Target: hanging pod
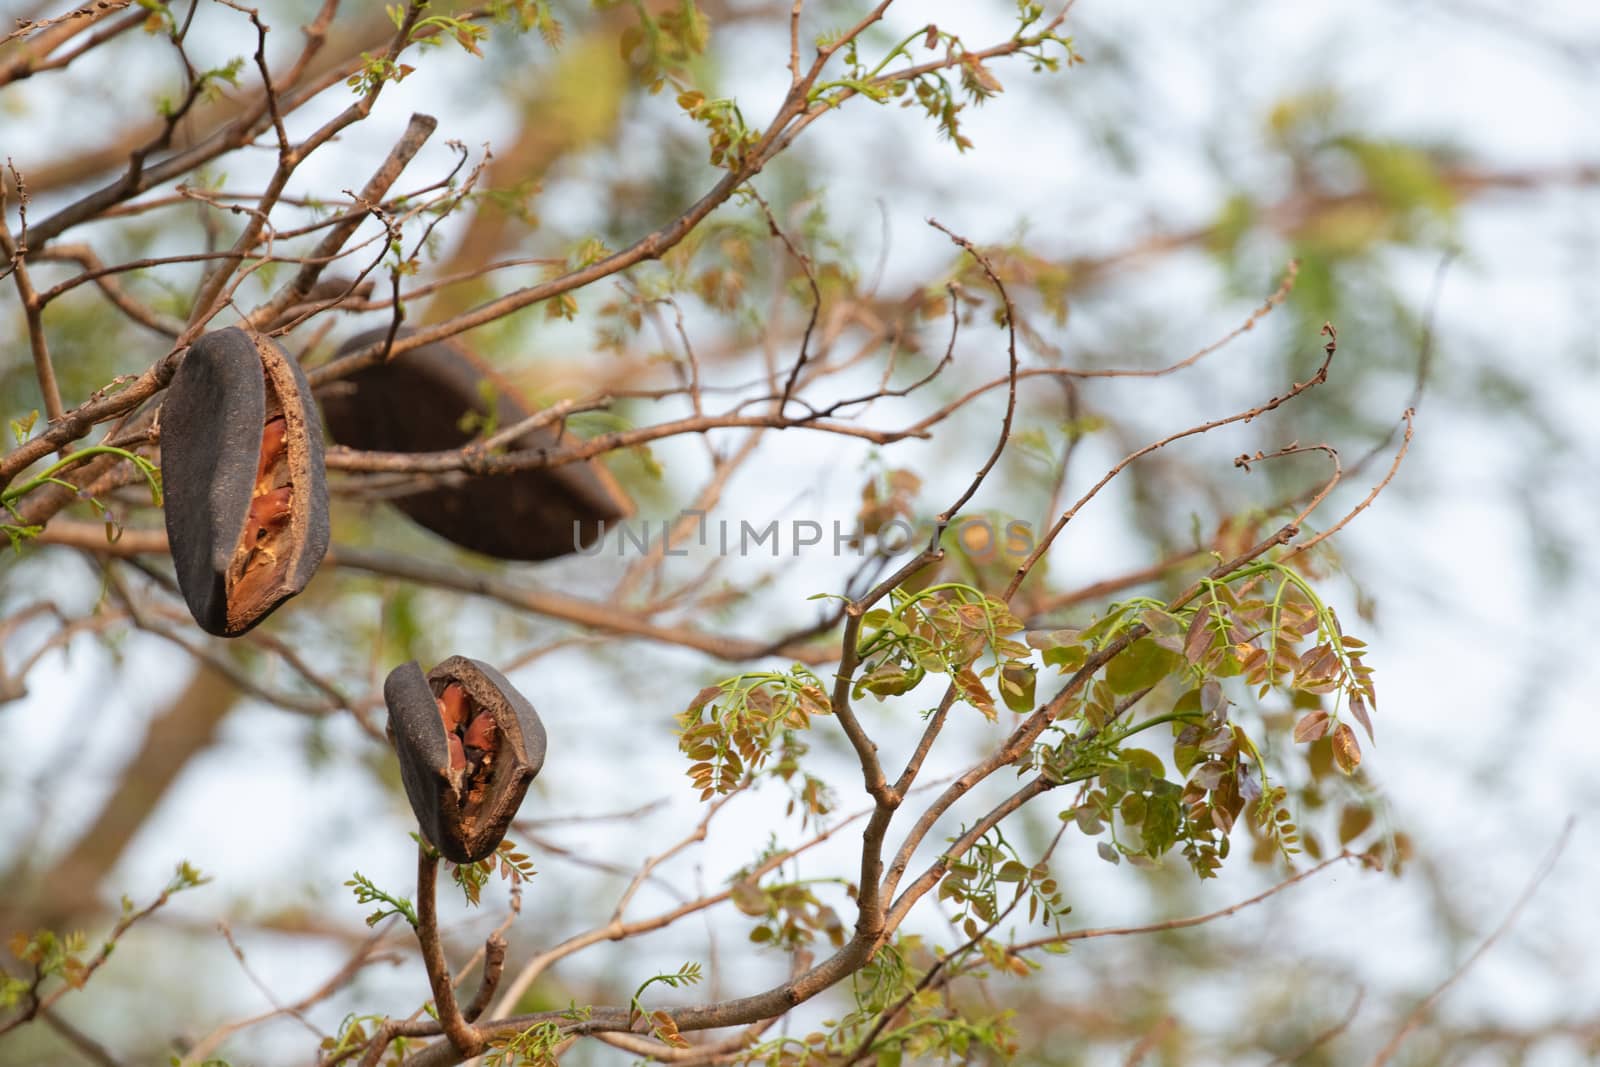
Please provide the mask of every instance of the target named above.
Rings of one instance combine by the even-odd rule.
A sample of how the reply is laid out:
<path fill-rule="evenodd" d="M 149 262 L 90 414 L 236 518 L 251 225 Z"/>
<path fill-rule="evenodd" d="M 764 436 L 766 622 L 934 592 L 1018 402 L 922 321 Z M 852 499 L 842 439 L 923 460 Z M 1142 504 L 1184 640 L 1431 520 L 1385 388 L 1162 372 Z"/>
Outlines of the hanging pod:
<path fill-rule="evenodd" d="M 508 383 L 461 346 L 449 341 L 421 346 L 319 389 L 318 397 L 333 441 L 360 450 L 412 453 L 454 450 L 477 438 L 487 425 L 504 429 L 533 414 Z M 632 503 L 602 463 L 594 460 L 493 476 L 452 475 L 451 482 L 399 497 L 393 501 L 410 519 L 458 545 L 500 559 L 538 561 L 565 555 L 592 544 L 604 531 L 604 525 L 632 514 Z M 513 450 L 553 450 L 574 444 L 578 439 L 550 425 L 523 433 L 506 447 Z M 339 350 L 340 356 L 385 339 L 387 328 L 352 336 Z M 415 332 L 402 328 L 398 338 Z"/>
<path fill-rule="evenodd" d="M 309 386 L 297 362 L 269 338 L 232 327 L 204 335 L 191 346 L 170 384 L 160 412 L 161 464 L 167 533 L 180 589 L 196 622 L 209 633 L 232 637 L 246 632 L 306 586 L 325 554 L 330 538 L 321 431 L 314 418 Z"/>
<path fill-rule="evenodd" d="M 544 762 L 547 734 L 534 708 L 493 666 L 465 657 L 452 655 L 425 674 L 414 660 L 396 667 L 385 680 L 384 694 L 389 713 L 389 737 L 397 752 L 403 785 L 424 837 L 447 858 L 458 863 L 473 863 L 494 853 Z"/>

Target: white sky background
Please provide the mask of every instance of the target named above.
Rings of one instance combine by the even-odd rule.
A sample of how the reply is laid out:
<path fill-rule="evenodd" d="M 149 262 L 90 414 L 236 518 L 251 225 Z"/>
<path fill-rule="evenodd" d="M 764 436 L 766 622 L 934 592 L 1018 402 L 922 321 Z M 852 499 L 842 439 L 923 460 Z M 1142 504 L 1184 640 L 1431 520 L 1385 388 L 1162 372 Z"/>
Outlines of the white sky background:
<path fill-rule="evenodd" d="M 1358 2 L 1133 5 L 1079 0 L 1071 26 L 1137 56 L 1128 101 L 1071 101 L 1076 73 L 1046 77 L 998 66 L 1007 94 L 966 119 L 976 151 L 959 156 L 917 115 L 858 104 L 811 127 L 804 144 L 826 162 L 829 210 L 876 235 L 879 200 L 892 221 L 888 279 L 908 280 L 947 254 L 944 239 L 920 223 L 929 214 L 976 241 L 1005 240 L 1025 221 L 1037 246 L 1081 255 L 1122 246 L 1157 220 L 1174 228 L 1207 221 L 1220 193 L 1191 161 L 1211 130 L 1247 131 L 1273 99 L 1324 82 L 1344 90 L 1376 132 L 1453 141 L 1493 166 L 1543 166 L 1600 159 L 1600 77 L 1507 30 L 1502 18 L 1574 41 L 1600 41 L 1600 9 L 1588 2 L 1508 5 Z M 1339 536 L 1365 587 L 1379 596 L 1380 626 L 1363 627 L 1379 677 L 1378 743 L 1366 766 L 1429 862 L 1448 872 L 1454 910 L 1482 935 L 1497 924 L 1569 814 L 1581 817 L 1561 862 L 1515 929 L 1448 997 L 1445 1014 L 1524 1024 L 1600 1010 L 1593 887 L 1599 879 L 1593 718 L 1600 678 L 1587 608 L 1598 567 L 1581 557 L 1565 591 L 1539 585 L 1518 504 L 1502 488 L 1530 442 L 1491 420 L 1464 420 L 1425 399 L 1402 485 Z M 413 877 L 408 814 L 336 761 L 313 769 L 298 757 L 303 721 L 255 708 L 229 717 L 220 747 L 192 766 L 111 882 L 143 900 L 182 856 L 218 878 L 172 910 L 203 929 L 244 902 L 257 913 L 305 904 L 354 921 L 362 912 L 338 885 L 354 868 L 402 891 Z M 1600 215 L 1594 194 L 1562 193 L 1469 206 L 1464 220 L 1468 253 L 1448 276 L 1438 307 L 1437 373 L 1449 373 L 1451 352 L 1492 345 L 1535 391 L 1572 447 L 1530 491 L 1549 519 L 1585 532 L 1599 521 L 1594 330 Z M 551 835 L 621 860 L 692 825 L 669 719 L 697 689 L 698 658 L 636 644 L 628 651 L 650 680 L 630 683 L 597 657 L 560 653 L 515 676 L 551 726 L 553 754 L 524 815 L 613 810 L 670 794 L 680 802 L 646 824 Z M 1297 958 L 1345 960 L 1368 981 L 1366 1007 L 1342 1049 L 1351 1052 L 1383 1042 L 1402 1008 L 1385 992 L 1425 990 L 1452 969 L 1422 885 L 1343 870 L 1230 921 L 1259 925 L 1279 963 Z M 151 638 L 131 638 L 115 692 L 106 655 L 85 641 L 35 674 L 33 696 L 0 709 L 0 856 L 13 849 L 22 820 L 37 818 L 31 769 L 52 767 L 88 714 L 132 745 L 183 674 L 180 663 Z M 850 515 L 860 453 L 844 442 L 794 436 L 780 441 L 766 476 L 738 480 L 726 511 L 750 517 Z M 1178 358 L 1233 328 L 1254 300 L 1227 302 L 1210 277 L 1181 265 L 1113 310 L 1084 305 L 1061 340 L 1105 337 L 1132 306 L 1166 323 Z M 450 76 L 473 61 L 441 52 L 384 97 L 375 121 L 349 135 L 384 149 L 411 109 L 439 114 L 450 135 L 472 145 L 504 135 L 502 107 L 457 99 Z M 201 939 L 205 987 L 186 1005 L 120 995 L 96 1001 L 97 1026 L 128 1010 L 198 1033 L 215 1017 L 262 1010 L 219 938 Z M 548 944 L 576 927 L 583 902 L 612 884 L 554 857 L 543 857 L 512 945 Z M 1069 839 L 1064 882 L 1081 919 L 1093 924 L 1158 918 L 1136 875 L 1098 863 L 1082 840 Z M 1086 112 L 1125 106 L 1164 114 L 1140 130 L 1167 140 L 1171 164 L 1123 177 L 1105 166 L 1078 122 Z M 1119 507 L 1108 498 L 1076 525 L 1056 566 L 1089 579 L 1140 562 L 1118 546 Z M 339 956 L 248 936 L 252 966 L 284 1000 L 317 983 Z M 733 811 L 705 858 L 704 882 L 714 885 L 766 835 L 768 798 Z M 49 838 L 67 841 L 116 778 L 118 762 L 102 755 L 67 808 L 49 813 Z M 159 935 L 131 941 L 96 982 L 166 985 Z M 1232 404 L 1169 382 L 1144 417 L 1163 433 Z M 976 41 L 997 39 L 969 3 L 904 3 L 907 29 L 930 19 Z M 729 74 L 748 117 L 766 116 L 783 85 L 765 57 Z M 362 1010 L 401 1010 L 425 994 L 419 967 L 365 982 Z M 1214 357 L 1257 384 L 1273 322 Z M 1192 895 L 1200 908 L 1248 896 L 1254 878 L 1241 865 Z M 814 610 L 802 597 L 832 586 L 824 566 L 781 582 L 791 618 Z M 668 967 L 697 955 L 701 926 L 686 925 L 682 941 L 644 943 L 652 962 Z M 885 187 L 879 153 L 894 153 L 931 180 L 908 191 Z M 582 184 L 554 185 L 540 209 L 550 219 L 585 211 Z M 745 971 L 736 932 L 721 944 L 730 987 L 742 973 L 781 974 L 777 958 Z M 1434 263 L 1402 263 L 1405 294 L 1418 309 L 1427 299 Z M 63 554 L 58 581 L 76 597 L 94 596 L 85 568 Z M 305 186 L 346 188 L 365 177 L 310 168 Z M 556 586 L 598 563 L 577 559 L 536 572 Z M 271 1031 L 291 1059 L 304 1059 L 306 1034 L 286 1027 Z M 330 739 L 340 749 L 369 750 L 346 723 L 331 724 Z M 461 945 L 497 919 L 498 894 L 486 915 L 469 921 Z M 448 158 L 437 142 L 414 165 L 420 175 Z M 995 357 L 976 328 L 964 343 L 974 359 Z M 931 480 L 924 502 L 947 496 L 956 473 Z M 1354 618 L 1351 590 L 1334 586 L 1342 616 Z M 1360 338 L 1342 334 L 1342 358 L 1360 358 Z M 1050 969 L 1071 988 L 1075 956 Z M 1349 1001 L 1341 989 L 1328 993 L 1331 1017 Z M 681 691 L 661 692 L 660 676 L 683 678 Z M 1572 1063 L 1570 1049 L 1535 1062 Z M 1399 411 L 1405 390 L 1378 401 Z M 667 899 L 641 899 L 641 915 Z M 286 875 L 284 856 L 306 858 Z"/>

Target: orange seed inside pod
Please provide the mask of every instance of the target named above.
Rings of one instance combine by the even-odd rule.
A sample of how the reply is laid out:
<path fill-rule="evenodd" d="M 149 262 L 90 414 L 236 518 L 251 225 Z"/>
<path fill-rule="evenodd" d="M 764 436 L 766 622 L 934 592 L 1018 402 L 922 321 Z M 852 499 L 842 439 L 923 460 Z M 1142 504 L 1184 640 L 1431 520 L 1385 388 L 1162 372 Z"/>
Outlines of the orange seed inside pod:
<path fill-rule="evenodd" d="M 445 687 L 437 699 L 441 717 L 447 733 L 454 734 L 459 731 L 467 716 L 465 692 L 459 684 L 452 682 Z"/>
<path fill-rule="evenodd" d="M 263 431 L 257 477 L 258 483 L 264 482 L 279 458 L 284 454 L 287 436 L 287 423 L 285 418 L 281 415 L 267 421 L 264 426 Z"/>
<path fill-rule="evenodd" d="M 464 741 L 467 747 L 487 752 L 494 749 L 496 729 L 493 717 L 486 713 L 480 713 L 470 724 L 464 733 Z"/>
<path fill-rule="evenodd" d="M 286 486 L 265 493 L 252 499 L 249 510 L 248 522 L 257 539 L 261 538 L 285 520 L 290 515 L 292 488 Z"/>

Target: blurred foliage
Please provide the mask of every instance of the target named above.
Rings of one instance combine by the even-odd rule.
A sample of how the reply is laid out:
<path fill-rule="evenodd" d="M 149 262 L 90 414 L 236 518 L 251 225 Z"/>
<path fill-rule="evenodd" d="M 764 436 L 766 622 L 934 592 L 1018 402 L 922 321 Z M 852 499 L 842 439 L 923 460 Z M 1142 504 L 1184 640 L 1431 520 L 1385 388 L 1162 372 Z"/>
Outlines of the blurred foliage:
<path fill-rule="evenodd" d="M 542 404 L 699 365 L 724 381 L 748 381 L 798 349 L 813 314 L 836 359 L 859 343 L 904 386 L 942 367 L 953 323 L 976 337 L 998 313 L 982 270 L 953 247 L 885 270 L 919 216 L 943 213 L 938 160 L 1030 150 L 972 132 L 977 109 L 1030 108 L 1019 128 L 1085 120 L 1093 150 L 1062 158 L 1062 176 L 1116 182 L 1129 223 L 1100 245 L 1071 242 L 1072 211 L 982 243 L 1016 304 L 1024 353 L 1035 367 L 1155 371 L 1194 351 L 1196 330 L 1258 305 L 1291 260 L 1299 265 L 1289 300 L 1253 334 L 1247 370 L 1216 356 L 1158 391 L 1201 418 L 1278 394 L 1316 370 L 1322 324 L 1337 323 L 1347 351 L 1291 425 L 1301 442 L 1336 441 L 1353 461 L 1389 440 L 1409 403 L 1492 422 L 1502 438 L 1563 447 L 1548 397 L 1490 337 L 1443 343 L 1414 281 L 1444 269 L 1491 273 L 1496 250 L 1472 244 L 1470 213 L 1497 190 L 1535 194 L 1552 182 L 1434 133 L 1406 139 L 1339 83 L 1307 85 L 1182 147 L 1210 201 L 1192 217 L 1165 213 L 1155 175 L 1172 157 L 1156 149 L 1168 123 L 1141 97 L 1142 41 L 1096 38 L 1087 8 L 1088 34 L 1045 42 L 1006 68 L 972 55 L 952 74 L 921 74 L 880 93 L 869 79 L 991 38 L 909 23 L 868 33 L 813 96 L 871 120 L 827 141 L 828 114 L 754 182 L 764 198 L 737 197 L 655 261 L 472 335 L 494 364 Z M 1082 972 L 1058 985 L 1028 980 L 1037 958 L 1007 951 L 1010 924 L 1055 931 L 1080 901 L 1053 844 L 1074 830 L 1173 913 L 1185 912 L 1194 884 L 1161 860 L 1174 852 L 1202 879 L 1233 853 L 1271 873 L 1347 850 L 1399 873 L 1412 860 L 1412 841 L 1389 822 L 1360 763 L 1376 700 L 1365 648 L 1317 591 L 1345 565 L 1336 555 L 1254 564 L 1175 608 L 1169 601 L 1215 559 L 1250 543 L 1323 473 L 1308 461 L 1270 462 L 1247 484 L 1203 444 L 1196 459 L 1157 454 L 1124 473 L 1116 533 L 1136 560 L 1180 559 L 1117 603 L 1104 596 L 1031 618 L 996 599 L 1025 552 L 1001 519 L 1060 512 L 1060 489 L 1169 430 L 1174 404 L 1131 402 L 1114 379 L 1028 380 L 986 531 L 958 537 L 942 566 L 909 582 L 864 619 L 854 694 L 900 724 L 933 714 L 923 682 L 946 680 L 976 727 L 1032 712 L 1097 652 L 1122 639 L 1128 649 L 1080 688 L 1018 764 L 1073 792 L 1044 824 L 987 836 L 939 881 L 949 937 L 898 932 L 813 1033 L 766 1038 L 744 1056 L 769 1065 L 832 1062 L 863 1052 L 883 1067 L 915 1062 L 1089 1063 L 1151 1036 L 1149 1063 L 1226 1062 L 1250 1052 L 1290 1053 L 1336 1024 L 1363 979 L 1261 947 L 1245 969 L 1227 937 L 1200 943 L 1155 933 L 1116 963 L 1073 957 Z M 787 60 L 787 4 L 505 2 L 485 34 L 440 13 L 441 45 L 410 68 L 373 58 L 351 79 L 358 90 L 442 74 L 428 91 L 496 111 L 493 151 L 457 225 L 419 246 L 418 275 L 469 280 L 407 303 L 411 318 L 433 322 L 532 282 L 595 262 L 677 216 L 751 149 L 772 96 L 761 79 Z M 830 676 L 798 667 L 745 671 L 704 688 L 678 719 L 689 783 L 704 802 L 772 780 L 801 830 L 834 824 L 846 779 L 824 769 Z M 464 594 L 344 573 L 311 589 L 280 630 L 320 670 L 357 688 L 379 663 L 438 658 L 461 638 L 517 649 L 570 634 L 553 620 L 479 615 Z M 44 319 L 67 405 L 150 365 L 166 347 L 87 287 L 51 304 Z M 833 476 L 860 488 L 862 541 L 877 538 L 893 518 L 921 527 L 943 502 L 923 484 L 990 447 L 991 423 L 965 413 L 914 462 L 877 454 Z M 847 881 L 755 873 L 761 856 L 730 883 L 751 943 L 784 950 L 843 943 Z M 240 224 L 183 205 L 96 226 L 93 239 L 108 262 L 224 247 Z M 679 1038 L 645 987 L 698 981 L 687 968 L 644 983 L 624 959 L 610 970 L 540 986 L 523 1005 L 557 1011 L 578 999 L 625 999 L 662 1041 Z M 706 679 L 610 644 L 586 653 L 612 704 L 662 709 Z M 336 515 L 337 542 L 433 557 L 499 581 L 504 575 L 414 529 L 379 504 L 345 504 Z M 91 602 L 103 577 L 40 552 L 0 563 L 0 610 L 8 615 L 56 584 Z M 684 451 L 640 448 L 613 468 L 640 502 L 676 508 L 698 484 Z M 0 410 L 19 421 L 42 408 L 22 313 L 10 302 L 0 314 Z M 789 611 L 767 578 L 700 580 L 707 620 L 769 629 Z M 118 276 L 127 293 L 164 314 L 184 316 L 202 274 L 197 264 L 175 263 Z M 1583 546 L 1529 494 L 1519 506 L 1542 577 L 1559 583 Z M 45 929 L 10 947 L 13 957 L 68 985 L 84 972 L 84 942 Z M 949 404 L 1000 372 L 993 352 L 964 352 L 922 395 Z M 1221 976 L 1244 1024 L 1203 1029 L 1182 1001 Z M 544 1062 L 557 1037 L 547 1026 L 495 1043 L 490 1062 Z M 989 0 L 969 14 L 1022 34 L 1040 17 L 1034 5 Z M 351 1014 L 322 1045 L 325 1056 L 360 1047 L 381 1018 Z M 643 400 L 572 422 L 586 432 L 626 428 L 651 416 Z M 249 162 L 185 179 L 198 192 L 253 188 Z M 156 109 L 168 75 L 130 65 L 124 95 Z M 806 5 L 808 26 L 848 26 L 863 5 L 834 0 Z M 358 899 L 412 918 L 408 901 L 354 875 Z M 100 505 L 122 519 L 154 520 L 148 501 L 125 489 Z M 366 749 L 360 775 L 397 798 L 392 762 Z M 1216 447 L 1236 453 L 1280 446 L 1279 423 Z M 288 339 L 315 364 L 337 340 L 309 327 Z M 82 182 L 34 193 L 31 219 L 84 191 Z M 1538 476 L 1532 450 L 1495 476 L 1520 489 Z M 56 148 L 19 136 L 18 166 L 55 162 Z M 225 60 L 204 86 L 225 104 L 240 60 Z M 1175 262 L 1189 274 L 1176 300 L 1148 261 Z M 309 4 L 261 3 L 263 20 L 288 26 Z M 1468 1039 L 1448 1033 L 1413 1062 L 1443 1062 Z M 494 863 L 456 875 L 474 905 Z M 154 4 L 150 32 L 169 33 L 180 5 Z M 1386 451 L 1352 483 L 1363 493 L 1389 461 Z M 528 874 L 519 851 L 499 860 L 513 884 Z M 315 694 L 307 680 L 274 676 L 282 693 Z M 227 662 L 253 670 L 260 653 L 233 646 Z M 911 139 L 926 126 L 942 140 L 934 156 Z M 875 180 L 887 204 L 850 198 Z M 536 260 L 490 274 L 483 267 L 513 256 Z M 64 278 L 62 264 L 40 265 L 42 286 Z M 55 1055 L 28 1045 L 0 1063 Z M 1124 719 L 1139 698 L 1161 711 Z M 268 270 L 243 293 L 271 292 Z M 1295 1062 L 1338 1062 L 1321 1048 Z M 1004 215 L 1004 188 L 982 193 Z"/>

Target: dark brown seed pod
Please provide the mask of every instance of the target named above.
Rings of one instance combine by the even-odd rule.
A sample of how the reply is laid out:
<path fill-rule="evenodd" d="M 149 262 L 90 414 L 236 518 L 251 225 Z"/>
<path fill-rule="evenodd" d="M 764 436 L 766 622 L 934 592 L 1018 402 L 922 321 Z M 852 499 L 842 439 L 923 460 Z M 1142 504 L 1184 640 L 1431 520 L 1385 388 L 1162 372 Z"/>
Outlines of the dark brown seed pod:
<path fill-rule="evenodd" d="M 165 496 L 165 521 L 178 582 L 193 617 L 205 631 L 221 636 L 236 636 L 249 630 L 309 582 L 329 546 L 329 520 L 321 432 L 314 418 L 310 390 L 300 366 L 271 339 L 232 327 L 204 335 L 191 346 L 172 380 L 161 409 L 161 470 Z"/>
<path fill-rule="evenodd" d="M 453 450 L 471 441 L 485 421 L 503 429 L 533 414 L 508 383 L 456 342 L 439 342 L 409 351 L 319 390 L 318 397 L 333 441 L 356 449 L 410 453 Z M 413 521 L 461 546 L 499 559 L 543 560 L 565 555 L 594 542 L 603 532 L 603 524 L 632 515 L 632 503 L 601 462 L 591 461 L 501 475 L 472 477 L 398 498 L 393 502 Z M 527 431 L 509 445 L 514 449 L 557 449 L 576 440 L 553 426 Z M 341 355 L 385 339 L 386 328 L 354 336 L 340 348 Z"/>
<path fill-rule="evenodd" d="M 546 733 L 534 708 L 494 667 L 466 657 L 451 656 L 425 675 L 414 660 L 398 666 L 385 679 L 384 694 L 389 713 L 389 736 L 398 754 L 402 781 L 424 837 L 447 858 L 458 863 L 473 863 L 494 853 L 545 759 Z"/>

